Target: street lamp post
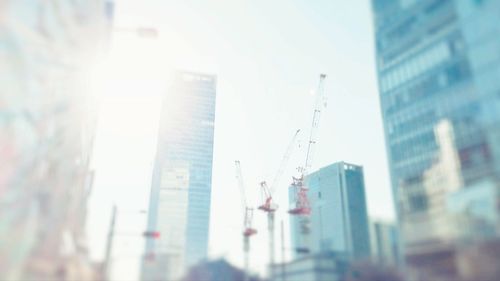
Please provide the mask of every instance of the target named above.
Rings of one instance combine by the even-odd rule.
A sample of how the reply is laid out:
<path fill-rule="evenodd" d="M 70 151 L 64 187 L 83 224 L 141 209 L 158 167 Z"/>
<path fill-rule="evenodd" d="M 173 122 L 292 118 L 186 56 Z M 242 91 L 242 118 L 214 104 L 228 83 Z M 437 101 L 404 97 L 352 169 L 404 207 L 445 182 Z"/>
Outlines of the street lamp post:
<path fill-rule="evenodd" d="M 116 233 L 116 222 L 118 211 L 116 204 L 114 204 L 112 209 L 112 213 L 107 239 L 106 246 L 105 259 L 103 267 L 103 279 L 109 280 L 111 263 L 112 259 L 111 257 L 114 239 L 116 235 L 127 235 L 139 237 L 143 237 L 147 239 L 158 239 L 160 236 L 160 232 L 156 231 L 145 231 L 141 233 Z M 138 211 L 130 213 L 139 214 L 147 214 L 147 211 L 143 210 Z"/>
<path fill-rule="evenodd" d="M 112 247 L 113 249 L 113 241 L 116 235 L 116 222 L 118 210 L 116 204 L 114 204 L 112 210 L 111 220 L 107 237 L 105 254 L 105 258 L 102 269 L 103 279 L 109 280 L 110 274 Z M 158 29 L 151 27 L 114 27 L 110 30 L 115 33 L 125 33 L 134 34 L 141 38 L 152 39 L 158 38 Z M 135 236 L 142 236 L 146 238 L 159 239 L 160 233 L 156 231 L 147 231 L 140 234 L 132 234 Z M 142 210 L 138 212 L 141 214 L 146 214 L 148 211 Z"/>
<path fill-rule="evenodd" d="M 107 238 L 106 247 L 105 258 L 103 270 L 103 277 L 108 280 L 109 272 L 109 268 L 110 258 L 112 247 L 114 235 L 116 219 L 117 207 L 114 203 L 112 210 L 112 213 L 109 230 Z"/>

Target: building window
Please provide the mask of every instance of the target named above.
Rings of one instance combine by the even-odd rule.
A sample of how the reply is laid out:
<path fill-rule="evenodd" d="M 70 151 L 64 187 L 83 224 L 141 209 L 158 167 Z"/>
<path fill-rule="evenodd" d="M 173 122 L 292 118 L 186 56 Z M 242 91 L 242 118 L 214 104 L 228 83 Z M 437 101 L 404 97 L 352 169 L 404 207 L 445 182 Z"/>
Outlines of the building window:
<path fill-rule="evenodd" d="M 419 212 L 427 210 L 428 204 L 427 198 L 424 195 L 418 194 L 420 195 L 413 195 L 409 197 L 409 206 L 411 211 L 414 212 Z"/>
<path fill-rule="evenodd" d="M 420 75 L 448 60 L 451 56 L 451 51 L 448 42 L 441 42 L 441 43 L 430 48 L 392 68 L 381 77 L 381 90 L 384 92 L 391 90 Z"/>

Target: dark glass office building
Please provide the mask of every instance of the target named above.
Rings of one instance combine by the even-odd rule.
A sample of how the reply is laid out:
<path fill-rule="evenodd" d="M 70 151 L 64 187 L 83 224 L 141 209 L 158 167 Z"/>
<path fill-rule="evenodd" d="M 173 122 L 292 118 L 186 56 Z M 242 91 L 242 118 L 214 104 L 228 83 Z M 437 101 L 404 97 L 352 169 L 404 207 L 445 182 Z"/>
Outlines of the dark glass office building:
<path fill-rule="evenodd" d="M 500 174 L 500 140 L 499 136 L 500 124 L 500 0 L 372 0 L 374 18 L 379 89 L 394 199 L 398 216 L 403 253 L 407 263 L 422 266 L 433 264 L 445 273 L 454 273 L 453 263 L 439 263 L 456 255 L 457 243 L 466 238 L 460 228 L 466 228 L 468 224 L 456 222 L 467 216 L 458 209 L 449 207 L 460 205 L 462 211 L 473 210 L 478 201 L 470 195 L 480 193 L 463 191 L 489 186 L 498 203 L 498 181 Z M 497 216 L 499 204 L 487 216 Z M 481 231 L 469 231 L 466 235 L 470 238 Z M 498 220 L 488 218 L 489 223 L 498 224 Z M 453 202 L 459 198 L 462 203 Z"/>
<path fill-rule="evenodd" d="M 207 254 L 211 191 L 213 150 L 216 90 L 216 76 L 186 72 L 177 72 L 174 76 L 173 82 L 164 100 L 161 114 L 157 153 L 153 176 L 148 217 L 148 230 L 161 232 L 158 239 L 147 239 L 145 260 L 143 264 L 142 280 L 177 280 L 184 273 L 186 268 L 205 258 Z"/>

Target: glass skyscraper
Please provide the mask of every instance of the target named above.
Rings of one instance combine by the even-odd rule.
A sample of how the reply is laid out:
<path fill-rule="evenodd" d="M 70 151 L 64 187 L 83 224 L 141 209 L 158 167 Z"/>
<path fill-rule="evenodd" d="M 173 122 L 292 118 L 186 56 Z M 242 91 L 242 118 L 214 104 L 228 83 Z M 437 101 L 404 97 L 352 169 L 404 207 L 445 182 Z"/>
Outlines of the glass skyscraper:
<path fill-rule="evenodd" d="M 498 26 L 500 18 L 500 1 L 490 0 L 372 0 L 374 15 L 378 77 L 380 97 L 393 191 L 405 259 L 408 265 L 431 266 L 445 274 L 454 274 L 454 265 L 437 260 L 453 259 L 456 247 L 450 245 L 456 242 L 457 228 L 450 219 L 448 207 L 453 193 L 472 187 L 483 181 L 493 182 L 497 187 L 500 174 L 499 155 L 500 106 L 500 30 Z"/>
<path fill-rule="evenodd" d="M 308 194 L 311 206 L 310 225 L 310 232 L 307 238 L 302 236 L 300 218 L 296 217 L 291 217 L 291 233 L 292 245 L 293 249 L 308 247 L 312 255 L 327 252 L 337 252 L 345 255 L 351 259 L 368 258 L 370 254 L 370 241 L 363 171 L 362 167 L 342 162 L 338 162 L 322 168 L 306 177 L 306 182 L 309 189 Z M 294 188 L 290 188 L 289 198 L 292 207 L 295 199 Z"/>
<path fill-rule="evenodd" d="M 178 279 L 184 273 L 185 269 L 206 257 L 207 251 L 210 208 L 215 110 L 216 84 L 216 76 L 186 72 L 176 72 L 171 86 L 164 100 L 161 115 L 156 162 L 154 169 L 150 200 L 148 223 L 148 230 L 161 232 L 159 239 L 147 239 L 146 246 L 146 258 L 143 264 L 143 272 L 142 276 L 144 280 L 167 280 Z"/>

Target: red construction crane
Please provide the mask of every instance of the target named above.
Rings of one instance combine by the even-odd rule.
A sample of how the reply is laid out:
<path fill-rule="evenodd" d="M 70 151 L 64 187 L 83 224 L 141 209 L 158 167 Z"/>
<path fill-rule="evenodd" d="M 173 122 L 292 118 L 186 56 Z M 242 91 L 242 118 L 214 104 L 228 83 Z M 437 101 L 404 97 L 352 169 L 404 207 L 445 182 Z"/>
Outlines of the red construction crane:
<path fill-rule="evenodd" d="M 275 257 L 274 250 L 275 250 L 274 241 L 275 236 L 274 233 L 274 214 L 278 207 L 278 205 L 273 202 L 273 195 L 276 189 L 276 187 L 285 169 L 289 159 L 294 147 L 296 140 L 300 130 L 297 130 L 294 135 L 288 146 L 282 159 L 278 170 L 276 174 L 270 187 L 268 186 L 266 181 L 262 181 L 260 184 L 261 188 L 261 195 L 262 205 L 259 206 L 258 209 L 267 213 L 268 217 L 269 248 L 270 270 L 270 276 L 274 276 L 273 272 L 274 266 Z"/>
<path fill-rule="evenodd" d="M 268 186 L 266 181 L 263 181 L 260 183 L 261 187 L 261 197 L 263 204 L 257 209 L 267 212 L 273 212 L 279 207 L 273 202 L 272 197 L 276 189 L 276 187 L 285 169 L 289 159 L 294 147 L 297 137 L 300 131 L 300 129 L 295 132 L 295 133 L 287 148 L 283 157 L 280 163 L 279 169 L 273 179 L 273 181 L 270 187 Z"/>
<path fill-rule="evenodd" d="M 247 202 L 244 183 L 242 175 L 240 161 L 236 159 L 235 163 L 236 171 L 236 179 L 238 180 L 238 184 L 240 191 L 243 209 L 244 209 L 243 232 L 244 254 L 245 280 L 248 280 L 249 257 L 250 245 L 250 237 L 257 234 L 257 230 L 252 228 L 253 212 L 253 208 L 249 207 Z"/>
<path fill-rule="evenodd" d="M 324 94 L 324 82 L 326 75 L 321 73 L 316 98 L 308 145 L 304 166 L 298 168 L 300 175 L 299 177 L 293 177 L 292 186 L 294 194 L 294 205 L 288 212 L 292 215 L 300 216 L 299 221 L 301 229 L 304 239 L 306 239 L 310 231 L 310 220 L 309 216 L 311 213 L 311 207 L 307 196 L 308 188 L 304 181 L 311 167 L 313 159 L 316 144 L 318 140 L 317 135 L 322 108 L 326 107 L 326 102 Z M 299 252 L 308 252 L 309 249 L 306 241 L 304 247 L 300 247 L 296 250 Z"/>

